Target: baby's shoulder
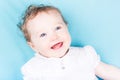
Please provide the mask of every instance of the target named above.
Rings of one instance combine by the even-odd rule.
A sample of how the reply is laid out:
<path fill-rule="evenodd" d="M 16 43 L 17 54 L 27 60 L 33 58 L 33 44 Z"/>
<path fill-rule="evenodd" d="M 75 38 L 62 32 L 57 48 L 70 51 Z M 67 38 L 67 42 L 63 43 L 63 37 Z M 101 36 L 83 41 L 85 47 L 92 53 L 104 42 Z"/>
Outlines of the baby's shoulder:
<path fill-rule="evenodd" d="M 78 51 L 82 50 L 80 51 L 89 50 L 94 50 L 94 49 L 91 45 L 88 45 L 84 46 L 80 47 L 82 46 L 71 46 L 70 49 L 74 51 Z"/>
<path fill-rule="evenodd" d="M 71 45 L 70 50 L 75 51 L 82 51 L 94 49 L 92 46 L 88 45 L 84 46 L 72 46 Z"/>
<path fill-rule="evenodd" d="M 90 52 L 95 53 L 95 49 L 91 46 L 89 45 L 84 46 L 80 47 L 82 46 L 78 47 L 80 46 L 75 47 L 77 46 L 71 46 L 70 48 L 70 52 L 75 54 L 78 55 L 88 55 Z"/>
<path fill-rule="evenodd" d="M 85 53 L 84 48 L 85 47 L 80 47 L 76 46 L 78 47 L 74 46 L 71 46 L 69 50 L 70 54 L 73 56 L 79 56 Z"/>

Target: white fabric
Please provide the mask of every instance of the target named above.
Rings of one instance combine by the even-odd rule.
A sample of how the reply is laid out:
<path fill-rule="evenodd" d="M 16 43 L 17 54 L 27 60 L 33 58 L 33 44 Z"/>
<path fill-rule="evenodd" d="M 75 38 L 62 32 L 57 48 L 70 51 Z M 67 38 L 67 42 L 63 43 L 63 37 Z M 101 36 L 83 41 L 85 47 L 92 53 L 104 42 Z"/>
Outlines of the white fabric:
<path fill-rule="evenodd" d="M 82 48 L 78 47 L 70 47 L 70 48 L 67 54 L 62 58 L 46 58 L 36 53 L 37 54 L 22 67 L 22 72 L 24 76 L 24 80 L 98 80 L 95 75 L 94 70 L 97 64 L 98 64 L 100 60 L 99 56 L 96 53 L 94 49 L 90 46 L 86 46 Z"/>

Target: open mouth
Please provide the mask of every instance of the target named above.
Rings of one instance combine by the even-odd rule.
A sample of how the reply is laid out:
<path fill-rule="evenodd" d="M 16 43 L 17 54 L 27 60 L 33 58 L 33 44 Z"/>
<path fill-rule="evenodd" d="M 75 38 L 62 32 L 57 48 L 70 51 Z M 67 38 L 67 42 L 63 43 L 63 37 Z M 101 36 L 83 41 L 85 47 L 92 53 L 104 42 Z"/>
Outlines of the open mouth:
<path fill-rule="evenodd" d="M 63 42 L 59 42 L 55 44 L 51 47 L 51 49 L 56 50 L 62 47 L 63 46 Z"/>

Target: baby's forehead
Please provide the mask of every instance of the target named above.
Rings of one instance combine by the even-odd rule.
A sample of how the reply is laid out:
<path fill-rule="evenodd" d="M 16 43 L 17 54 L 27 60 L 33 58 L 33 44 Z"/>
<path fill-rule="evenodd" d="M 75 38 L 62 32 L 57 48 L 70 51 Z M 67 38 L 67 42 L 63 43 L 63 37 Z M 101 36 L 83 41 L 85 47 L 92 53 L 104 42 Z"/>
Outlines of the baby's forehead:
<path fill-rule="evenodd" d="M 35 15 L 37 16 L 35 16 L 29 20 L 28 19 L 28 23 L 30 21 L 37 20 L 35 19 L 39 20 L 37 19 L 41 20 L 42 18 L 42 21 L 46 20 L 46 21 L 50 19 L 53 20 L 54 18 L 55 22 L 57 21 L 61 21 L 62 20 L 63 21 L 61 14 L 56 10 L 51 10 L 49 11 L 45 11 L 39 12 Z"/>
<path fill-rule="evenodd" d="M 27 24 L 28 28 L 28 31 L 30 27 L 31 28 L 35 27 L 33 28 L 37 30 L 34 31 L 36 31 L 41 28 L 42 29 L 46 29 L 46 27 L 50 26 L 54 26 L 59 24 L 63 24 L 64 22 L 59 12 L 54 10 L 54 11 L 45 12 L 41 12 L 36 15 L 33 19 L 29 20 Z M 32 30 L 33 29 L 31 29 L 31 30 Z"/>
<path fill-rule="evenodd" d="M 62 16 L 60 12 L 54 9 L 50 9 L 52 10 L 45 11 L 41 11 L 37 13 L 37 14 L 33 16 L 31 14 L 31 18 L 30 18 L 26 21 L 28 22 L 35 19 L 35 18 L 39 16 L 39 17 L 43 17 L 45 15 L 50 16 L 54 16 L 54 18 L 61 18 L 62 20 Z"/>

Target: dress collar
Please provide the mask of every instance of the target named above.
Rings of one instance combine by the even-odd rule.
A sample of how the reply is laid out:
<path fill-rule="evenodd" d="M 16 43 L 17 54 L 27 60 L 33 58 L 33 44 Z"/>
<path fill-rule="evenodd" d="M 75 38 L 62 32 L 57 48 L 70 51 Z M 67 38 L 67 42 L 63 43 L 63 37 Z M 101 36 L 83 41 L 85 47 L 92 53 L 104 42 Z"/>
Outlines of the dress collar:
<path fill-rule="evenodd" d="M 71 51 L 71 47 L 70 47 L 67 52 L 63 57 L 59 58 L 53 58 L 55 57 L 48 58 L 43 56 L 38 53 L 37 53 L 34 55 L 42 59 L 49 60 L 60 60 L 68 57 L 69 55 L 70 57 Z"/>

